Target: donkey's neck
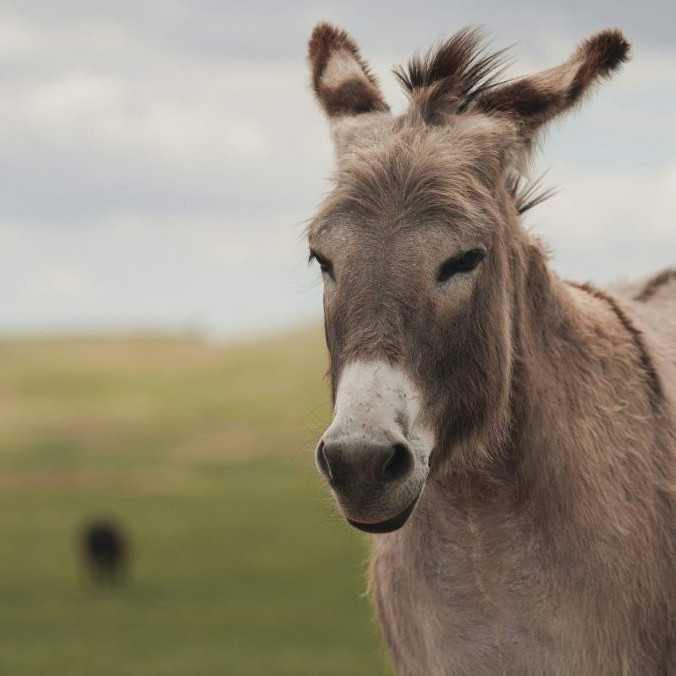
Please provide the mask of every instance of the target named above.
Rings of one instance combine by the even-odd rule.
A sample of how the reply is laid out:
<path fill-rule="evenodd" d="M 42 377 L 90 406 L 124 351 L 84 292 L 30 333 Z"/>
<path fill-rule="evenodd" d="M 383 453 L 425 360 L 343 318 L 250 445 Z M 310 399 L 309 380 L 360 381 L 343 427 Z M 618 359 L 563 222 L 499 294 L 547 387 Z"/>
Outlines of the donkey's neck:
<path fill-rule="evenodd" d="M 663 527 L 674 520 L 658 490 L 660 436 L 665 430 L 647 349 L 617 300 L 590 289 L 565 284 L 550 272 L 538 251 L 514 286 L 514 356 L 510 435 L 494 466 L 465 468 L 446 462 L 432 475 L 408 526 L 375 540 L 372 567 L 373 592 L 385 635 L 404 674 L 430 673 L 470 673 L 463 666 L 474 662 L 485 667 L 476 673 L 625 673 L 630 647 L 607 643 L 594 628 L 616 623 L 618 632 L 630 637 L 645 608 L 654 610 L 655 627 L 667 626 L 659 584 L 647 589 L 645 580 L 673 578 L 665 552 L 672 549 L 673 530 Z M 588 655 L 587 668 L 579 669 L 579 655 Z M 477 658 L 477 642 L 488 649 Z M 637 668 L 630 673 L 659 673 Z M 567 668 L 553 668 L 567 659 Z"/>
<path fill-rule="evenodd" d="M 616 298 L 589 287 L 566 284 L 548 269 L 539 250 L 532 248 L 525 278 L 515 285 L 514 326 L 515 363 L 512 390 L 512 430 L 505 456 L 510 458 L 521 495 L 528 495 L 543 517 L 549 515 L 557 525 L 563 516 L 568 523 L 576 523 L 578 516 L 589 522 L 589 506 L 594 505 L 593 515 L 607 516 L 623 487 L 628 489 L 633 473 L 623 471 L 636 460 L 627 448 L 627 436 L 633 434 L 646 442 L 654 438 L 654 421 L 659 409 L 660 385 L 641 334 Z"/>
<path fill-rule="evenodd" d="M 656 510 L 654 485 L 660 429 L 656 394 L 646 349 L 616 300 L 590 289 L 564 283 L 548 270 L 538 251 L 514 292 L 514 358 L 510 434 L 494 465 L 478 468 L 442 466 L 428 484 L 412 528 L 402 540 L 413 542 L 412 550 L 424 552 L 442 531 L 444 541 L 460 540 L 472 554 L 471 569 L 483 585 L 500 542 L 506 559 L 521 552 L 525 562 L 532 554 L 529 543 L 541 553 L 541 569 L 558 569 L 565 578 L 584 558 L 592 568 L 622 566 L 605 551 L 608 541 L 622 541 L 627 548 L 638 545 L 626 535 L 636 531 L 637 513 Z M 636 501 L 637 490 L 644 495 Z"/>

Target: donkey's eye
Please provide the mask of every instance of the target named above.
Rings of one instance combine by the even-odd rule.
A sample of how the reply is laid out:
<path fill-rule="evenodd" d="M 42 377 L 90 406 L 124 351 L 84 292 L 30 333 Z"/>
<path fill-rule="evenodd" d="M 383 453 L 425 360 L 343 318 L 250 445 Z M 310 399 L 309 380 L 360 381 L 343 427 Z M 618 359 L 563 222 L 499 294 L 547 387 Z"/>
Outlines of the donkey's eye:
<path fill-rule="evenodd" d="M 440 267 L 437 276 L 437 281 L 441 283 L 445 282 L 458 273 L 466 273 L 474 270 L 485 257 L 486 251 L 482 248 L 476 248 L 453 257 L 444 262 Z"/>
<path fill-rule="evenodd" d="M 331 279 L 335 280 L 332 262 L 325 258 L 314 251 L 310 251 L 309 262 L 316 261 L 318 264 L 323 274 L 327 274 Z"/>

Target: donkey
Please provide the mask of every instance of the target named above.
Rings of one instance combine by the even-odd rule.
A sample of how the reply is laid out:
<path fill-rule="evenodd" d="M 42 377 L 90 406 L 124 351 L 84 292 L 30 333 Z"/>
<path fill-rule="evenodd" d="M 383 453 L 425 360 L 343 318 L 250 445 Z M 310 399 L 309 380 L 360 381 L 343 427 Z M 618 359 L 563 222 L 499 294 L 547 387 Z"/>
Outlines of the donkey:
<path fill-rule="evenodd" d="M 540 131 L 628 59 L 629 46 L 621 32 L 607 29 L 586 40 L 563 65 L 520 79 L 499 81 L 505 52 L 488 53 L 478 31 L 469 28 L 395 72 L 411 101 L 406 113 L 394 116 L 353 40 L 341 29 L 320 23 L 311 35 L 309 57 L 314 93 L 329 119 L 335 145 L 337 169 L 333 188 L 308 227 L 310 256 L 321 268 L 334 419 L 317 446 L 316 462 L 350 525 L 373 535 L 369 590 L 398 675 L 405 676 L 496 675 L 617 676 L 676 675 L 676 270 L 612 292 L 563 281 L 550 269 L 543 245 L 521 226 L 521 215 L 546 196 L 523 187 L 527 163 Z"/>
<path fill-rule="evenodd" d="M 88 524 L 83 530 L 81 537 L 81 547 L 84 562 L 88 568 L 94 582 L 102 586 L 111 586 L 124 581 L 128 565 L 129 551 L 129 545 L 122 529 L 113 520 L 101 519 Z"/>

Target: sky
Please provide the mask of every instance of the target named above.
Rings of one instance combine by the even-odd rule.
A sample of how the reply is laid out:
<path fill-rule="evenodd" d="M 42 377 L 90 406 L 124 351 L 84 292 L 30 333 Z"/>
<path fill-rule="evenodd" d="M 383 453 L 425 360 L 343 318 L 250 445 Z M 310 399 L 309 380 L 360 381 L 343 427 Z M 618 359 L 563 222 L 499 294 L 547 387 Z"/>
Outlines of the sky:
<path fill-rule="evenodd" d="M 428 2 L 255 2 L 149 0 L 132 2 L 0 0 L 0 284 L 5 296 L 0 306 L 0 332 L 23 333 L 148 330 L 197 331 L 224 337 L 274 331 L 321 317 L 321 284 L 317 270 L 308 268 L 303 229 L 330 185 L 333 158 L 328 126 L 309 89 L 305 44 L 314 24 L 326 19 L 349 30 L 374 69 L 395 112 L 404 109 L 405 100 L 390 72 L 393 66 L 469 24 L 483 26 L 495 48 L 513 44 L 513 76 L 562 63 L 583 38 L 604 27 L 621 27 L 633 46 L 633 61 L 595 92 L 579 110 L 552 125 L 537 154 L 532 175 L 547 171 L 546 183 L 558 187 L 558 195 L 529 214 L 525 225 L 544 239 L 553 252 L 553 267 L 566 277 L 603 284 L 642 275 L 676 262 L 676 3 L 670 0 L 637 3 L 614 0 L 556 3 L 541 0 Z"/>

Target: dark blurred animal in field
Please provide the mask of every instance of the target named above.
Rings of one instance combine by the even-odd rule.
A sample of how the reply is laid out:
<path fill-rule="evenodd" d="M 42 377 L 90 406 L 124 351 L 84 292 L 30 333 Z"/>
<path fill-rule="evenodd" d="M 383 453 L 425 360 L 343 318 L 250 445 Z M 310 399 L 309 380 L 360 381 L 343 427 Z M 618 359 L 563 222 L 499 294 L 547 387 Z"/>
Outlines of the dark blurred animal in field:
<path fill-rule="evenodd" d="M 375 78 L 344 31 L 322 23 L 311 36 L 309 56 L 315 93 L 330 121 L 336 152 L 335 186 L 309 227 L 310 256 L 321 268 L 335 418 L 317 446 L 316 461 L 350 524 L 373 535 L 370 588 L 397 673 L 403 676 L 621 676 L 676 676 L 676 270 L 666 271 L 642 282 L 609 291 L 563 281 L 550 269 L 545 249 L 521 224 L 521 215 L 546 196 L 525 186 L 523 172 L 539 134 L 546 124 L 581 101 L 595 83 L 607 77 L 628 58 L 629 45 L 618 30 L 603 31 L 584 42 L 564 64 L 531 76 L 498 82 L 504 53 L 486 54 L 477 31 L 465 30 L 397 73 L 411 102 L 404 114 L 392 115 Z"/>
<path fill-rule="evenodd" d="M 81 546 L 83 558 L 93 580 L 97 583 L 103 585 L 110 585 L 122 582 L 125 578 L 128 565 L 129 548 L 127 540 L 120 526 L 109 520 L 100 520 L 91 523 L 83 530 Z"/>

